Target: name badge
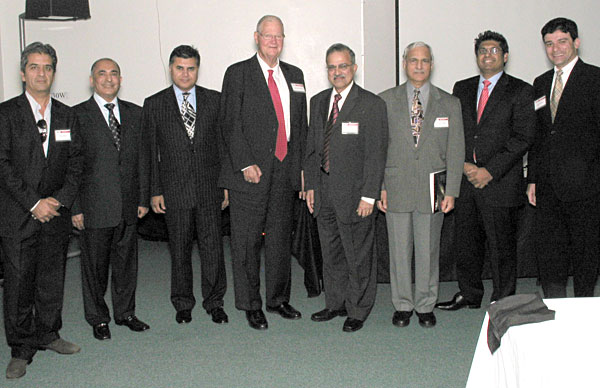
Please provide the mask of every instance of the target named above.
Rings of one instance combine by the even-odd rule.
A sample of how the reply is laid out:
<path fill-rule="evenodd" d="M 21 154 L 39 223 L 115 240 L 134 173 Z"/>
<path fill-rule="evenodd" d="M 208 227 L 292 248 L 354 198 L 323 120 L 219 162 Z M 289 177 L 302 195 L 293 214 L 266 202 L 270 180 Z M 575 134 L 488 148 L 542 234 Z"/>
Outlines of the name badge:
<path fill-rule="evenodd" d="M 357 122 L 343 122 L 342 125 L 342 134 L 358 135 L 359 133 L 359 123 Z"/>
<path fill-rule="evenodd" d="M 546 96 L 543 96 L 534 101 L 534 110 L 536 111 L 546 106 L 547 102 L 546 100 Z"/>
<path fill-rule="evenodd" d="M 291 83 L 292 89 L 295 92 L 305 93 L 305 88 L 303 84 L 297 83 Z"/>
<path fill-rule="evenodd" d="M 59 130 L 54 130 L 55 136 L 55 141 L 58 142 L 66 142 L 71 141 L 71 138 L 70 129 L 63 129 Z"/>
<path fill-rule="evenodd" d="M 437 117 L 434 123 L 434 128 L 448 128 L 449 126 L 449 118 L 447 117 Z"/>

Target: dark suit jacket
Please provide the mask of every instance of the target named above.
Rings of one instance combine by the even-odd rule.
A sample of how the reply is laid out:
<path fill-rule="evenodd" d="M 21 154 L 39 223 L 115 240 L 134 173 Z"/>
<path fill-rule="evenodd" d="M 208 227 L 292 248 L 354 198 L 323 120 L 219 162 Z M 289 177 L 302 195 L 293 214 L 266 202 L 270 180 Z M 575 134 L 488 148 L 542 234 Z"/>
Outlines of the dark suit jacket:
<path fill-rule="evenodd" d="M 193 143 L 188 136 L 181 115 L 173 87 L 169 87 L 145 99 L 142 114 L 142 132 L 144 148 L 142 158 L 140 180 L 142 192 L 143 206 L 149 206 L 150 196 L 164 195 L 166 209 L 190 209 L 197 206 L 213 206 L 222 202 L 222 194 L 217 185 L 220 167 L 220 158 L 218 136 L 219 93 L 196 85 L 196 122 Z"/>
<path fill-rule="evenodd" d="M 278 126 L 278 122 L 270 93 L 256 55 L 249 59 L 232 65 L 226 71 L 223 82 L 221 104 L 222 135 L 224 155 L 220 183 L 223 187 L 245 192 L 259 192 L 264 185 L 269 185 L 271 167 L 274 157 Z M 290 93 L 290 136 L 286 161 L 289 165 L 289 177 L 292 187 L 296 190 L 300 190 L 300 177 L 303 149 L 307 130 L 306 93 L 293 91 L 292 84 L 305 85 L 302 71 L 296 67 L 280 61 L 280 67 L 285 77 Z M 263 174 L 258 185 L 245 182 L 241 169 L 254 164 L 258 165 Z"/>
<path fill-rule="evenodd" d="M 546 105 L 537 110 L 537 138 L 530 154 L 528 182 L 536 183 L 536 195 L 538 199 L 552 189 L 561 201 L 578 201 L 598 194 L 600 190 L 600 68 L 585 63 L 579 58 L 572 71 L 562 93 L 554 123 L 552 123 L 550 109 L 550 96 L 554 70 L 550 70 L 534 80 L 535 100 L 545 97 Z"/>
<path fill-rule="evenodd" d="M 465 161 L 487 169 L 494 179 L 480 191 L 488 205 L 510 207 L 526 203 L 526 184 L 523 174 L 523 157 L 533 142 L 535 135 L 535 113 L 533 107 L 533 87 L 521 80 L 503 73 L 492 91 L 479 123 L 477 123 L 477 91 L 479 83 L 479 76 L 459 81 L 454 86 L 453 95 L 459 98 L 461 102 L 465 140 Z M 473 186 L 463 174 L 461 185 L 461 193 Z M 476 164 L 472 155 L 475 150 L 477 160 Z"/>
<path fill-rule="evenodd" d="M 333 134 L 331 138 L 329 155 L 330 167 L 328 196 L 343 223 L 357 222 L 361 219 L 355 214 L 362 197 L 379 199 L 387 152 L 388 140 L 388 125 L 386 105 L 381 98 L 361 88 L 355 83 L 352 87 L 333 127 Z M 328 88 L 311 98 L 311 115 L 304 167 L 305 173 L 305 189 L 315 191 L 315 208 L 314 215 L 318 216 L 321 203 L 320 168 L 322 157 L 324 132 L 329 114 L 329 106 L 332 89 Z M 348 122 L 359 123 L 358 134 L 342 134 L 342 124 Z"/>
<path fill-rule="evenodd" d="M 82 140 L 82 152 L 84 160 L 84 166 L 82 182 L 78 198 L 75 202 L 72 211 L 73 215 L 83 213 L 85 226 L 92 228 L 104 228 L 117 226 L 123 219 L 128 225 L 137 222 L 137 209 L 140 199 L 138 164 L 141 135 L 140 123 L 141 117 L 141 108 L 132 103 L 118 99 L 121 124 L 120 130 L 121 148 L 119 153 L 114 144 L 112 133 L 98 105 L 92 95 L 90 99 L 74 107 L 78 120 L 80 133 Z"/>
<path fill-rule="evenodd" d="M 69 209 L 75 199 L 81 179 L 82 163 L 80 152 L 81 146 L 75 115 L 71 108 L 52 98 L 48 156 L 44 156 L 42 143 L 32 110 L 26 96 L 23 94 L 0 104 L 0 210 L 3 214 L 0 218 L 0 235 L 6 237 L 27 238 L 42 228 L 45 233 L 68 233 L 71 227 L 71 222 Z M 61 216 L 53 218 L 50 222 L 42 224 L 31 217 L 30 209 L 41 199 L 51 196 L 58 200 L 63 206 L 60 210 Z M 55 132 L 61 129 L 70 129 L 70 141 L 56 141 Z"/>

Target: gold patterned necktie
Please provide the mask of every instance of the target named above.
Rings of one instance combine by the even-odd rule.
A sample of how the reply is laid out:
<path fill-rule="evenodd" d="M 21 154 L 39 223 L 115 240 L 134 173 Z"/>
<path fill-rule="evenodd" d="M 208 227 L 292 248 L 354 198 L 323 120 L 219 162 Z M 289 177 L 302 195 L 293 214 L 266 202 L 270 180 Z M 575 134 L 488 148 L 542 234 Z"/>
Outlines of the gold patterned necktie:
<path fill-rule="evenodd" d="M 563 71 L 559 69 L 556 73 L 556 77 L 554 86 L 551 97 L 550 106 L 552 122 L 554 122 L 559 103 L 563 90 L 563 84 L 562 77 Z"/>
<path fill-rule="evenodd" d="M 418 89 L 415 89 L 412 104 L 410 117 L 411 119 L 411 128 L 413 137 L 415 144 L 415 148 L 418 144 L 418 141 L 420 136 L 421 128 L 424 117 L 423 111 L 423 107 L 419 98 L 420 92 Z"/>

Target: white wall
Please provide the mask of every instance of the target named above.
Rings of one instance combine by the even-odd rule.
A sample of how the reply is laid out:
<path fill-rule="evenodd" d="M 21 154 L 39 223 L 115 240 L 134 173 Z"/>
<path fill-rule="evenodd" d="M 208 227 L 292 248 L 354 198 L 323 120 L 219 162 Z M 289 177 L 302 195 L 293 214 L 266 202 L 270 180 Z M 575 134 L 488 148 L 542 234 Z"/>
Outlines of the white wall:
<path fill-rule="evenodd" d="M 398 0 L 400 4 L 400 46 L 402 50 L 412 41 L 423 40 L 432 46 L 435 61 L 432 82 L 450 92 L 455 81 L 477 74 L 473 43 L 478 33 L 489 29 L 502 33 L 509 42 L 509 60 L 505 71 L 532 84 L 534 78 L 551 67 L 546 58 L 540 31 L 544 24 L 553 18 L 563 16 L 574 20 L 578 25 L 581 42 L 580 57 L 587 62 L 600 66 L 600 53 L 597 42 L 600 38 L 600 24 L 597 20 L 600 9 L 600 2 L 596 0 L 504 0 L 500 1 L 478 0 L 456 0 L 452 1 L 430 0 Z M 402 83 L 407 78 L 402 74 Z"/>
<path fill-rule="evenodd" d="M 395 46 L 395 0 L 364 0 L 363 21 L 364 19 L 364 59 L 363 63 L 364 83 L 365 88 L 374 92 L 378 93 L 394 86 L 396 81 L 395 68 Z"/>

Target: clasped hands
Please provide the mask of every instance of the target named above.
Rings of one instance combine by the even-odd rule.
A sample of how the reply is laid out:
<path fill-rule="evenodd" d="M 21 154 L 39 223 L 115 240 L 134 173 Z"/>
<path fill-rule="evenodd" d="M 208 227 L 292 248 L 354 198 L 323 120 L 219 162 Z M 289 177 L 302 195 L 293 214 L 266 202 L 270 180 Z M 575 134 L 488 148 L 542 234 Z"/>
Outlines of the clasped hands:
<path fill-rule="evenodd" d="M 59 201 L 52 197 L 48 197 L 39 200 L 35 207 L 31 211 L 32 217 L 42 223 L 48 222 L 55 217 L 61 216 L 58 210 L 61 205 Z"/>
<path fill-rule="evenodd" d="M 476 188 L 483 189 L 493 178 L 492 176 L 485 167 L 478 167 L 471 163 L 464 163 L 464 168 L 463 170 L 464 174 L 472 185 Z"/>

